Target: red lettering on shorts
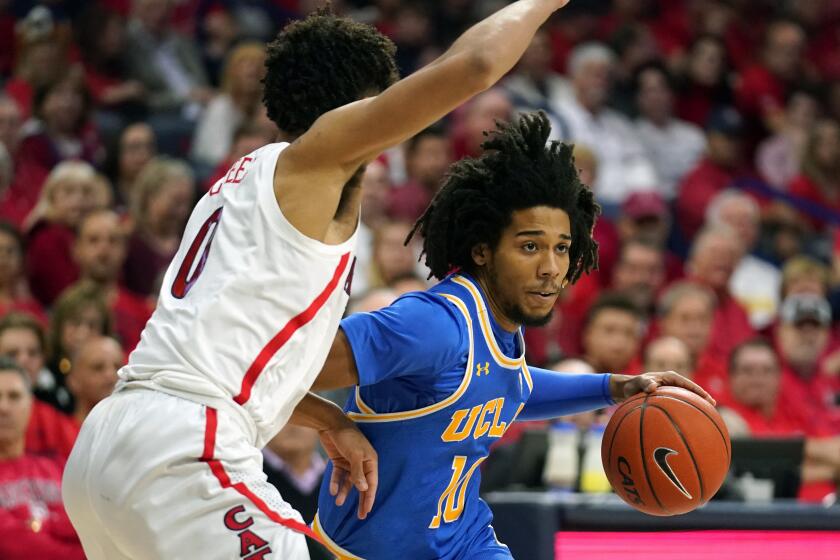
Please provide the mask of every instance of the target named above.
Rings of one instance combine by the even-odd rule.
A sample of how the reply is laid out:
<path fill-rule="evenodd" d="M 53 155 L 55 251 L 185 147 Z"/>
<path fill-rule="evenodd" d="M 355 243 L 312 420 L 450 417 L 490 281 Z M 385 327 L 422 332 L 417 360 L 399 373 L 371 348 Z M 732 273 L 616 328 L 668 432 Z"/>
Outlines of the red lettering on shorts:
<path fill-rule="evenodd" d="M 263 560 L 272 551 L 267 541 L 248 528 L 254 524 L 254 519 L 250 516 L 245 516 L 239 515 L 245 512 L 245 507 L 241 505 L 230 509 L 224 514 L 224 525 L 230 530 L 236 533 L 240 544 L 240 558 L 247 560 Z"/>
<path fill-rule="evenodd" d="M 240 531 L 250 527 L 254 522 L 250 516 L 243 521 L 236 520 L 236 515 L 245 511 L 245 507 L 240 505 L 229 510 L 225 513 L 224 522 L 227 528 L 233 531 Z"/>

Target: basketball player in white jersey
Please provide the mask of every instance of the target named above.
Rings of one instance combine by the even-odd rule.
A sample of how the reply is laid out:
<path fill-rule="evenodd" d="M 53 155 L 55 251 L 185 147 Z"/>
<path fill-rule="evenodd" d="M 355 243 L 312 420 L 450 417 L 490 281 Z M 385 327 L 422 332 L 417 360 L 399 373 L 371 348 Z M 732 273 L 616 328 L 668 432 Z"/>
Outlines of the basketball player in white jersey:
<path fill-rule="evenodd" d="M 282 136 L 279 143 L 268 145 L 239 160 L 195 206 L 178 252 L 165 275 L 158 306 L 121 375 L 116 392 L 93 410 L 83 427 L 64 474 L 64 503 L 89 559 L 308 559 L 304 535 L 311 532 L 262 475 L 260 449 L 289 420 L 318 429 L 330 455 L 362 494 L 358 515 L 363 516 L 372 508 L 377 479 L 375 451 L 338 408 L 307 392 L 324 363 L 349 297 L 361 196 L 358 179 L 365 165 L 386 149 L 411 137 L 502 77 L 518 60 L 538 28 L 569 0 L 519 0 L 471 28 L 436 62 L 395 84 L 394 45 L 372 28 L 322 12 L 287 27 L 268 48 L 264 101 Z M 341 502 L 349 489 L 335 481 L 333 492 Z"/>

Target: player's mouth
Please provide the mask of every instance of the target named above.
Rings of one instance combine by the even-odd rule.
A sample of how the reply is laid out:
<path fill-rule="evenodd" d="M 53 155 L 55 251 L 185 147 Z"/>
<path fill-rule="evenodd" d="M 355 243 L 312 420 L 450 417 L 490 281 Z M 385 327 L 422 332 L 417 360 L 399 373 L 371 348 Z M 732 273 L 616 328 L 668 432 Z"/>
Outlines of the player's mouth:
<path fill-rule="evenodd" d="M 551 303 L 559 295 L 559 291 L 529 291 L 528 293 L 533 299 L 547 303 Z"/>

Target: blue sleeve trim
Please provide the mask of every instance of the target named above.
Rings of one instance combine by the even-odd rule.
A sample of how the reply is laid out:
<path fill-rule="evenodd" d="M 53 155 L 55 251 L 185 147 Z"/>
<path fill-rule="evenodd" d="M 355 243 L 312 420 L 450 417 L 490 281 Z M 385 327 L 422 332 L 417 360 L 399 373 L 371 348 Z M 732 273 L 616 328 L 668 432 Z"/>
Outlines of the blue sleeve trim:
<path fill-rule="evenodd" d="M 518 418 L 525 420 L 544 420 L 610 406 L 614 404 L 609 391 L 610 374 L 573 374 L 551 371 L 538 368 L 530 368 L 534 386 L 530 397 Z"/>

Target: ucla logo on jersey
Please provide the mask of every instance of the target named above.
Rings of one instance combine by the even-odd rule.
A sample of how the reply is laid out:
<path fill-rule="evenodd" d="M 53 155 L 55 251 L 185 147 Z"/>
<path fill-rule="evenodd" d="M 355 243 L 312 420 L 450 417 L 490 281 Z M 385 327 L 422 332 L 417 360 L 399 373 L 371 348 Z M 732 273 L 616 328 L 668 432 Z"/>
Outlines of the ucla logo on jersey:
<path fill-rule="evenodd" d="M 443 442 L 456 442 L 463 441 L 472 434 L 474 439 L 478 439 L 486 435 L 495 438 L 501 437 L 507 428 L 507 423 L 500 420 L 505 401 L 504 396 L 467 409 L 459 409 L 454 412 L 448 425 L 441 436 Z"/>
<path fill-rule="evenodd" d="M 488 361 L 483 363 L 478 363 L 476 366 L 476 376 L 486 375 L 485 376 L 489 375 L 489 370 L 490 364 Z"/>

